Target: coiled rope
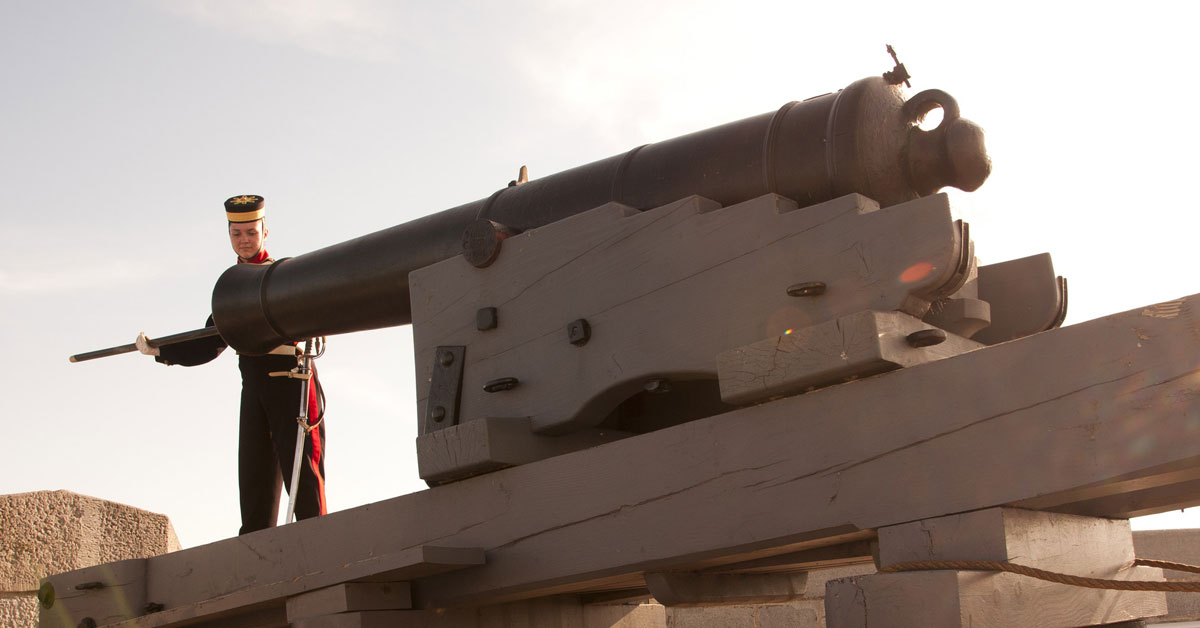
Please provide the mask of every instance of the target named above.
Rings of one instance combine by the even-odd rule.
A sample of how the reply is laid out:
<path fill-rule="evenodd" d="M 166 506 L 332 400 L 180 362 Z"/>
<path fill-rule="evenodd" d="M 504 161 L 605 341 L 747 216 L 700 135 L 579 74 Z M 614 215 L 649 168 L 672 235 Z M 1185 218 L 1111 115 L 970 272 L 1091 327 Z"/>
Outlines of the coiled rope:
<path fill-rule="evenodd" d="M 1200 592 L 1200 581 L 1151 581 L 1117 580 L 1074 576 L 1006 562 L 992 561 L 955 561 L 937 560 L 935 561 L 916 561 L 897 563 L 881 569 L 878 573 L 892 573 L 914 571 L 939 570 L 996 571 L 1008 572 L 1057 583 L 1089 588 L 1136 591 Z M 1134 561 L 1133 565 L 1153 567 L 1200 574 L 1200 566 L 1196 566 L 1173 562 L 1138 558 Z"/>

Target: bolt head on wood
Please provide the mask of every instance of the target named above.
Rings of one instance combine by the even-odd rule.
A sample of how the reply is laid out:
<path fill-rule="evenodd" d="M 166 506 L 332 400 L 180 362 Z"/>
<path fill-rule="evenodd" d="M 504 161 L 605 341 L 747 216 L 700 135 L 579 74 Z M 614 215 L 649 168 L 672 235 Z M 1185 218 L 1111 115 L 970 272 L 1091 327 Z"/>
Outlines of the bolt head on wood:
<path fill-rule="evenodd" d="M 826 290 L 826 283 L 819 281 L 815 281 L 796 284 L 788 287 L 787 294 L 793 297 L 805 297 L 818 296 L 824 294 Z"/>
<path fill-rule="evenodd" d="M 581 346 L 587 343 L 590 339 L 590 325 L 586 319 L 578 319 L 568 324 L 567 328 L 568 338 L 571 345 Z"/>
<path fill-rule="evenodd" d="M 476 318 L 477 330 L 484 331 L 495 329 L 498 327 L 498 312 L 496 307 L 485 307 L 477 310 Z"/>
<path fill-rule="evenodd" d="M 512 377 L 506 377 L 489 381 L 484 386 L 484 391 L 490 393 L 501 392 L 513 389 L 519 385 L 519 381 L 518 378 Z"/>
<path fill-rule="evenodd" d="M 671 391 L 672 387 L 670 380 L 666 378 L 656 378 L 648 381 L 644 384 L 644 390 L 652 394 L 663 394 Z"/>

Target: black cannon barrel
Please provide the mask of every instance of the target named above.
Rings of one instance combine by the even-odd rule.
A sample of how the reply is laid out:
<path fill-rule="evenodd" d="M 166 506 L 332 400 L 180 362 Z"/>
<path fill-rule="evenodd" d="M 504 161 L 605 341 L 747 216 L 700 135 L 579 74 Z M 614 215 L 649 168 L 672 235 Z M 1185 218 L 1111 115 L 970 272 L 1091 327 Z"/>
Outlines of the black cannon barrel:
<path fill-rule="evenodd" d="M 927 90 L 905 100 L 898 87 L 877 76 L 858 81 L 838 92 L 787 104 L 778 110 L 661 142 L 645 145 L 615 156 L 501 190 L 482 199 L 267 266 L 237 265 L 224 272 L 215 286 L 212 303 L 215 323 L 226 342 L 243 353 L 264 353 L 283 342 L 410 323 L 408 272 L 461 254 L 465 230 L 485 219 L 514 232 L 535 228 L 613 201 L 646 210 L 695 194 L 729 205 L 774 192 L 808 206 L 855 191 L 888 206 L 951 186 L 970 191 L 980 186 L 991 171 L 980 127 L 960 117 L 956 101 L 941 90 Z M 944 119 L 935 129 L 923 130 L 916 125 L 930 110 L 941 107 Z"/>

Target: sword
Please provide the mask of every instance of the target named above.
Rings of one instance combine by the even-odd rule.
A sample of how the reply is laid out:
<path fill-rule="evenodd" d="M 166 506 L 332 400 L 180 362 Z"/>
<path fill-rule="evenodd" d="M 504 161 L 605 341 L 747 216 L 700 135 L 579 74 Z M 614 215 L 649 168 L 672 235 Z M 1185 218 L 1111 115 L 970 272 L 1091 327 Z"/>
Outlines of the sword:
<path fill-rule="evenodd" d="M 147 344 L 151 347 L 159 347 L 207 337 L 218 336 L 219 332 L 215 326 L 203 328 L 153 339 L 148 339 Z M 73 363 L 138 351 L 134 342 L 104 349 L 69 356 L 69 361 Z"/>
<path fill-rule="evenodd" d="M 292 523 L 294 517 L 300 471 L 305 441 L 308 434 L 316 425 L 310 426 L 308 420 L 309 394 L 312 378 L 312 361 L 323 355 L 325 347 L 324 337 L 305 340 L 301 363 L 296 371 L 295 377 L 301 380 L 300 401 L 296 445 L 293 461 L 293 466 L 288 490 L 289 500 L 285 519 L 285 523 Z M 314 354 L 314 340 L 317 348 Z M 325 417 L 321 416 L 320 421 Z"/>

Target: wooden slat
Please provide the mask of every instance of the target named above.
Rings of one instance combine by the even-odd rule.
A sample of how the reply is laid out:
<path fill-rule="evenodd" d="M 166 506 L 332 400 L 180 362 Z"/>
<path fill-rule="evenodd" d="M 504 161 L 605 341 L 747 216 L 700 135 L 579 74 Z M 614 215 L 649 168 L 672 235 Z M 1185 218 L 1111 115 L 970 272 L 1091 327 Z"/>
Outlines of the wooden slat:
<path fill-rule="evenodd" d="M 391 610 L 409 610 L 412 604 L 411 589 L 408 582 L 374 582 L 370 583 L 346 583 L 312 591 L 288 598 L 286 603 L 287 617 L 290 622 L 305 619 L 348 612 Z"/>
<path fill-rule="evenodd" d="M 420 546 L 395 552 L 353 560 L 333 561 L 316 568 L 303 566 L 308 557 L 290 552 L 279 552 L 289 560 L 287 567 L 294 570 L 289 577 L 237 563 L 223 563 L 231 554 L 224 552 L 193 552 L 191 568 L 204 570 L 199 576 L 209 582 L 188 578 L 188 574 L 172 578 L 170 561 L 149 567 L 147 581 L 148 599 L 166 606 L 166 610 L 114 624 L 123 628 L 141 628 L 187 626 L 218 619 L 230 623 L 237 616 L 267 609 L 285 619 L 284 602 L 287 597 L 345 582 L 396 581 L 423 577 L 465 567 L 484 564 L 484 552 L 475 548 L 452 548 L 432 546 Z M 241 583 L 241 588 L 216 595 L 205 595 L 204 590 L 212 590 L 212 583 L 220 579 Z M 180 595 L 180 591 L 191 601 L 180 603 L 171 595 Z M 225 542 L 237 542 L 245 536 Z"/>
<path fill-rule="evenodd" d="M 1084 588 L 1039 580 L 1011 573 L 991 573 L 972 571 L 932 571 L 878 575 L 829 582 L 826 601 L 828 628 L 875 628 L 918 625 L 924 628 L 1011 628 L 1017 626 L 1036 626 L 1040 628 L 1069 628 L 1110 624 L 1166 614 L 1166 603 L 1161 593 L 1120 591 Z M 1117 575 L 1119 580 L 1153 580 L 1161 577 L 1161 570 L 1136 567 Z"/>
<path fill-rule="evenodd" d="M 806 591 L 807 573 L 723 574 L 707 574 L 688 572 L 656 572 L 646 574 L 647 585 L 654 598 L 664 606 L 683 607 L 733 604 L 759 604 L 788 602 L 802 598 Z"/>

